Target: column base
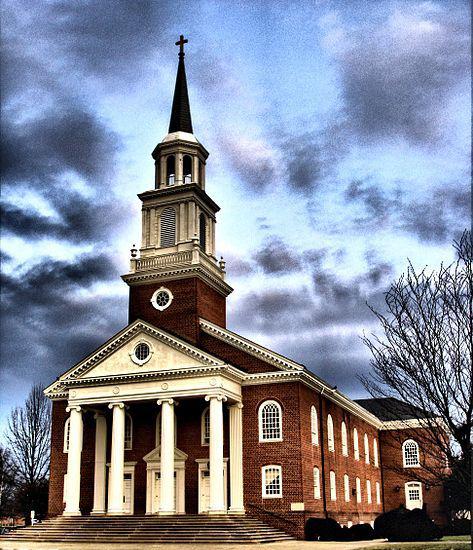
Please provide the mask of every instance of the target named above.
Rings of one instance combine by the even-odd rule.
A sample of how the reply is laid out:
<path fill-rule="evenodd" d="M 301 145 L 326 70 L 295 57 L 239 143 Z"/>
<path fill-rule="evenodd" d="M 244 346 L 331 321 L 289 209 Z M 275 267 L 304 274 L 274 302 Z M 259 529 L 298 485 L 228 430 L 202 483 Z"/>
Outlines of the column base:
<path fill-rule="evenodd" d="M 104 510 L 92 510 L 90 514 L 93 515 L 106 515 L 106 511 Z"/>
<path fill-rule="evenodd" d="M 158 515 L 162 516 L 165 515 L 176 515 L 176 512 L 174 511 L 160 511 L 162 510 L 158 511 Z"/>
<path fill-rule="evenodd" d="M 108 510 L 106 514 L 108 516 L 112 516 L 125 515 L 124 511 L 122 510 L 112 511 L 114 510 Z"/>
<path fill-rule="evenodd" d="M 222 509 L 220 510 L 208 510 L 208 514 L 211 515 L 223 515 L 228 513 L 226 509 Z"/>
<path fill-rule="evenodd" d="M 82 515 L 80 510 L 76 511 L 64 511 L 62 515 L 66 517 L 82 516 L 80 515 Z"/>
<path fill-rule="evenodd" d="M 235 514 L 240 514 L 242 515 L 246 513 L 246 510 L 243 508 L 234 508 L 230 507 L 228 511 L 228 513 Z"/>

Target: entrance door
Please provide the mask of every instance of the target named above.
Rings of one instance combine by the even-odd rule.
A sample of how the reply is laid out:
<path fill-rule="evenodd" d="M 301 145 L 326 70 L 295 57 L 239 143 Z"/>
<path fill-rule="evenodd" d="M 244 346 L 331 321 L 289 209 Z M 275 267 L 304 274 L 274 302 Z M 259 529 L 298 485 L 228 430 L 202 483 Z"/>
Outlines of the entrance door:
<path fill-rule="evenodd" d="M 199 466 L 199 513 L 208 513 L 210 505 L 210 473 L 208 463 Z M 223 476 L 224 480 L 224 506 L 227 510 L 227 464 L 228 463 L 224 462 Z"/>
<path fill-rule="evenodd" d="M 422 484 L 419 482 L 409 482 L 405 484 L 406 508 L 410 510 L 417 508 L 422 509 L 423 505 L 422 490 Z"/>
<path fill-rule="evenodd" d="M 161 475 L 160 472 L 154 472 L 154 493 L 153 508 L 153 512 L 155 513 L 159 512 L 160 498 L 160 479 Z M 174 510 L 177 511 L 177 493 L 176 474 L 176 470 L 174 473 Z"/>
<path fill-rule="evenodd" d="M 124 476 L 124 494 L 123 503 L 124 501 L 123 510 L 123 514 L 132 514 L 132 474 L 126 473 Z"/>

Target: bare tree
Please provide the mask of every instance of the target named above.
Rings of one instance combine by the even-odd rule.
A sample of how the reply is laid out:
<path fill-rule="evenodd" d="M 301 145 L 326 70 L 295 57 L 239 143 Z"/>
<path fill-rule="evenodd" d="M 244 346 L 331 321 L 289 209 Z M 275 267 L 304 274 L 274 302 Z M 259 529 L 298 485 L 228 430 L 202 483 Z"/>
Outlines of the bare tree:
<path fill-rule="evenodd" d="M 50 433 L 51 417 L 49 400 L 43 395 L 43 388 L 39 385 L 35 385 L 31 390 L 23 407 L 17 407 L 12 410 L 8 419 L 6 436 L 15 466 L 17 482 L 17 500 L 21 501 L 19 505 L 26 517 L 38 499 L 38 493 L 47 493 L 47 480 L 49 468 L 50 446 Z M 42 497 L 38 500 L 44 501 Z"/>
<path fill-rule="evenodd" d="M 2 446 L 0 446 L 0 517 L 8 516 L 12 514 L 14 502 L 14 492 L 16 485 L 16 470 L 9 449 Z"/>
<path fill-rule="evenodd" d="M 471 232 L 465 230 L 459 242 L 454 242 L 458 260 L 447 266 L 441 265 L 437 271 L 422 270 L 418 274 L 410 262 L 406 273 L 391 286 L 386 295 L 387 314 L 382 314 L 372 309 L 382 325 L 383 336 L 372 335 L 362 338 L 372 354 L 372 374 L 361 379 L 368 391 L 375 397 L 395 397 L 408 404 L 422 419 L 422 429 L 416 431 L 416 435 L 427 458 L 422 469 L 410 472 L 421 480 L 442 484 L 454 471 L 458 488 L 467 496 L 471 490 L 471 472 L 473 397 L 472 377 L 473 331 L 473 275 L 472 271 L 473 245 Z M 410 428 L 407 419 L 403 427 Z M 445 458 L 450 466 L 445 469 Z"/>

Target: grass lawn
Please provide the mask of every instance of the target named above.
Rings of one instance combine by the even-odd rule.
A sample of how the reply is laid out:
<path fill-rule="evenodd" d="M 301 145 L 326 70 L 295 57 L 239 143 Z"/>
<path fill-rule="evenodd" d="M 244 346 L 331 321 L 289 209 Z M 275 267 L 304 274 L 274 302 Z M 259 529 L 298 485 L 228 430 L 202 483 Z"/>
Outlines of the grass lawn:
<path fill-rule="evenodd" d="M 468 535 L 463 535 L 459 536 L 449 536 L 443 537 L 440 541 L 424 542 L 405 542 L 393 543 L 387 542 L 377 546 L 370 546 L 368 550 L 471 550 L 471 537 Z"/>

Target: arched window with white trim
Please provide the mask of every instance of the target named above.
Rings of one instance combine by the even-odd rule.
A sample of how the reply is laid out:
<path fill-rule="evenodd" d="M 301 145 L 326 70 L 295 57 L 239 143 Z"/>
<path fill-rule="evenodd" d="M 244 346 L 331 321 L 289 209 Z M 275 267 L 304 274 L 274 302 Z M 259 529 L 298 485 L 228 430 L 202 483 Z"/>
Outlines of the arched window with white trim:
<path fill-rule="evenodd" d="M 124 449 L 127 450 L 131 450 L 132 448 L 133 436 L 133 424 L 131 415 L 128 413 L 126 413 L 125 418 L 124 441 Z"/>
<path fill-rule="evenodd" d="M 317 411 L 314 405 L 312 405 L 311 408 L 311 439 L 312 445 L 318 445 L 318 418 Z"/>
<path fill-rule="evenodd" d="M 367 501 L 368 504 L 371 504 L 372 502 L 371 485 L 371 481 L 367 479 L 366 482 Z"/>
<path fill-rule="evenodd" d="M 402 446 L 403 458 L 403 464 L 405 468 L 412 467 L 420 467 L 419 447 L 416 441 L 411 439 L 405 441 Z"/>
<path fill-rule="evenodd" d="M 353 438 L 354 456 L 355 460 L 359 461 L 359 445 L 358 432 L 356 428 L 354 428 L 353 431 Z"/>
<path fill-rule="evenodd" d="M 328 450 L 332 452 L 336 451 L 335 450 L 334 433 L 334 429 L 332 416 L 328 413 L 327 420 L 327 432 Z"/>
<path fill-rule="evenodd" d="M 183 158 L 183 173 L 184 183 L 187 184 L 192 182 L 192 157 L 188 155 L 184 155 Z"/>
<path fill-rule="evenodd" d="M 268 465 L 262 467 L 262 497 L 266 499 L 271 498 L 282 498 L 282 467 L 279 465 Z"/>
<path fill-rule="evenodd" d="M 349 478 L 348 474 L 344 474 L 344 493 L 345 501 L 348 502 L 350 501 L 350 489 Z"/>
<path fill-rule="evenodd" d="M 64 453 L 68 453 L 69 449 L 70 429 L 70 418 L 67 418 L 64 425 L 64 432 L 63 451 Z"/>
<path fill-rule="evenodd" d="M 210 444 L 210 409 L 208 406 L 203 412 L 201 416 L 201 445 L 206 446 Z"/>
<path fill-rule="evenodd" d="M 373 440 L 373 456 L 374 466 L 377 467 L 379 466 L 379 456 L 377 439 L 375 437 Z"/>
<path fill-rule="evenodd" d="M 160 218 L 160 247 L 170 247 L 175 245 L 176 241 L 176 212 L 174 208 L 168 207 L 162 211 Z"/>
<path fill-rule="evenodd" d="M 321 497 L 320 476 L 320 471 L 318 467 L 314 467 L 313 470 L 313 477 L 314 497 L 316 499 L 320 499 Z"/>
<path fill-rule="evenodd" d="M 334 471 L 332 470 L 329 475 L 330 485 L 330 497 L 332 501 L 336 501 L 337 500 L 336 479 L 336 475 Z"/>
<path fill-rule="evenodd" d="M 259 442 L 282 441 L 282 412 L 280 404 L 273 400 L 263 402 L 259 408 Z"/>
<path fill-rule="evenodd" d="M 361 493 L 361 481 L 359 477 L 356 477 L 355 483 L 356 487 L 356 497 L 357 503 L 361 503 L 362 498 Z"/>
<path fill-rule="evenodd" d="M 342 452 L 343 456 L 348 456 L 348 447 L 347 430 L 346 425 L 344 421 L 342 421 L 341 428 L 341 432 Z"/>
<path fill-rule="evenodd" d="M 364 447 L 365 463 L 367 464 L 371 463 L 370 462 L 369 441 L 368 436 L 365 432 L 364 437 Z"/>

